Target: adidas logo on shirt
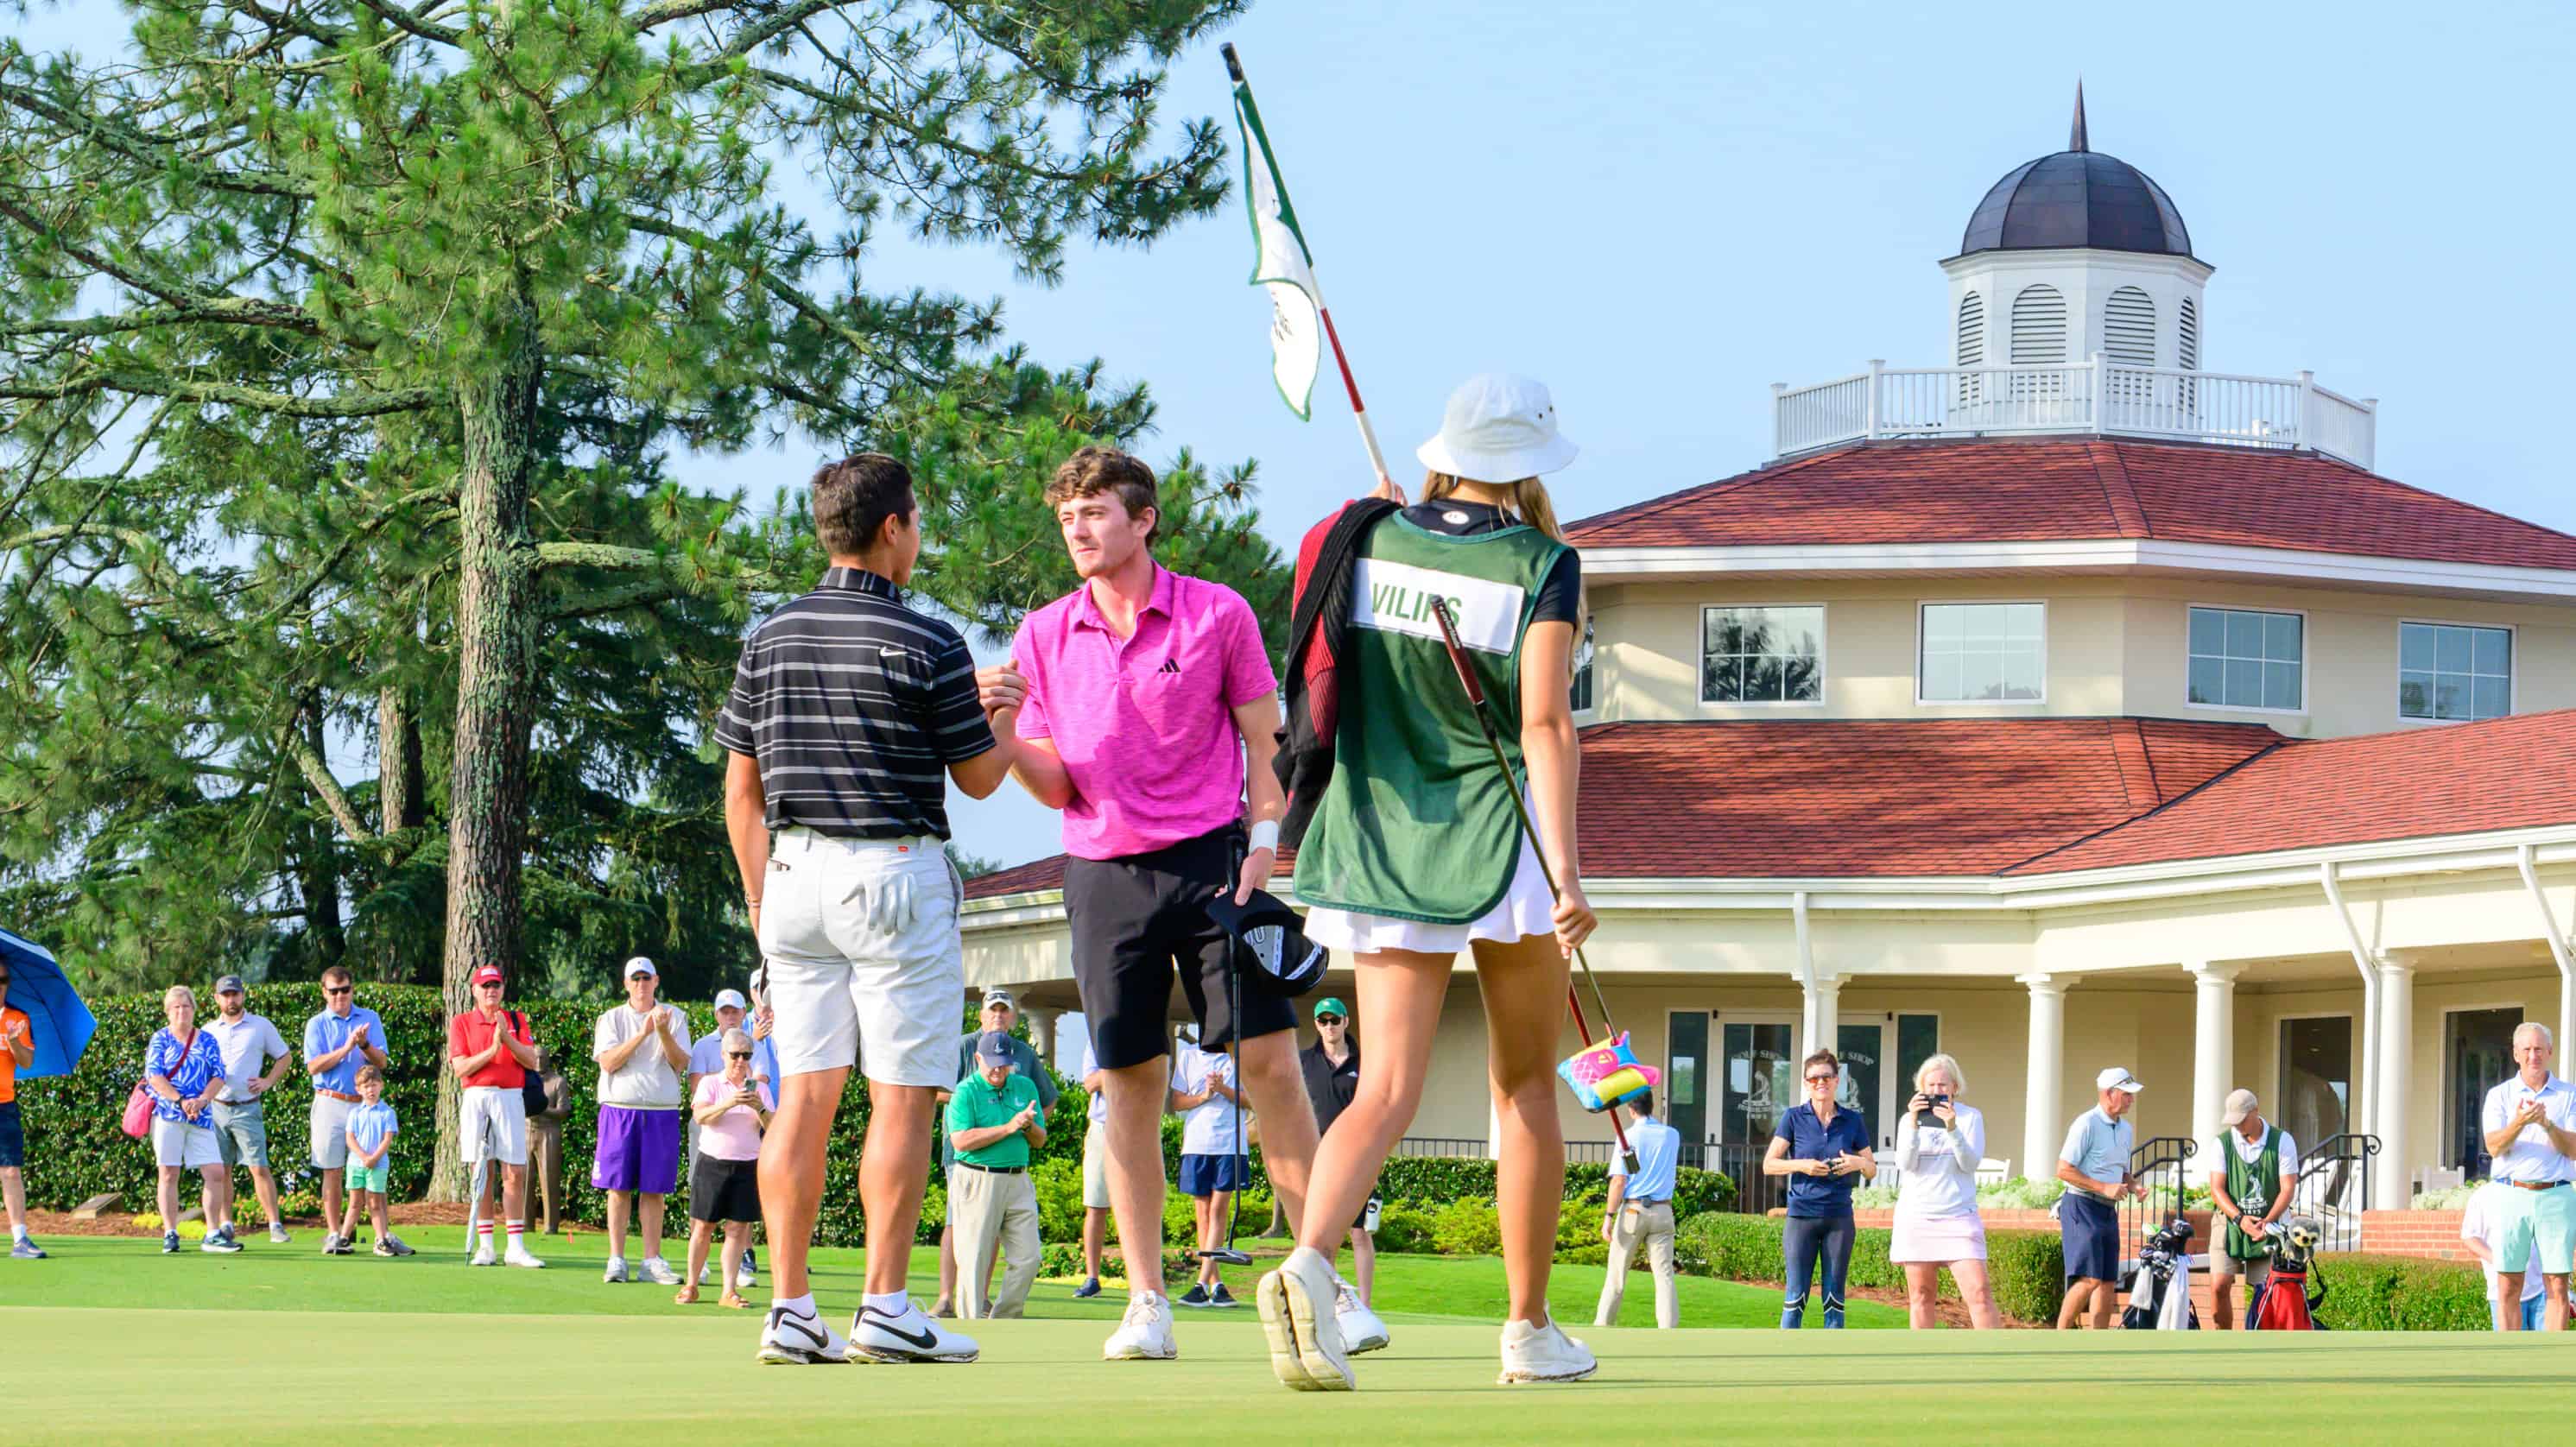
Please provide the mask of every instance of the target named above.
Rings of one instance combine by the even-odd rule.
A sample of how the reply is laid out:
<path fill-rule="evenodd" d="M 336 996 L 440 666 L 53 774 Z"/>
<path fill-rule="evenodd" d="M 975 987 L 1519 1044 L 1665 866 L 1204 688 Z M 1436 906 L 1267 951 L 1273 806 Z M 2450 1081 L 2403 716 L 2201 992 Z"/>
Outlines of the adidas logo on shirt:
<path fill-rule="evenodd" d="M 1159 673 L 1176 675 L 1182 672 L 1176 660 L 1166 659 L 1158 671 Z"/>

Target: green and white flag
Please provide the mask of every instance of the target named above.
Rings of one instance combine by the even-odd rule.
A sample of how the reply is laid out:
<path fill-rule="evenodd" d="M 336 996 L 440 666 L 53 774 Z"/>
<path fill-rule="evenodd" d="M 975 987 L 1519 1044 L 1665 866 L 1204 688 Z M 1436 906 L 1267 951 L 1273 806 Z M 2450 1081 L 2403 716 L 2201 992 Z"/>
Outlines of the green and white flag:
<path fill-rule="evenodd" d="M 1310 418 L 1310 395 L 1319 369 L 1323 337 L 1319 314 L 1320 296 L 1306 246 L 1247 83 L 1238 81 L 1233 88 L 1236 114 L 1244 142 L 1245 190 L 1258 255 L 1249 283 L 1266 287 L 1273 306 L 1271 333 L 1274 379 L 1284 400 L 1300 418 Z"/>

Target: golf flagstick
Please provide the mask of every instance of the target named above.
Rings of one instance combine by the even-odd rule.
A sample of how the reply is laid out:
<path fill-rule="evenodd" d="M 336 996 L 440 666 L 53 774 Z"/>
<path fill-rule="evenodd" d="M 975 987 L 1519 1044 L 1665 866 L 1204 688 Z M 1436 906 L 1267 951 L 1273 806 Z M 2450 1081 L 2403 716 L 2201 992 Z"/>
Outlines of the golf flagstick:
<path fill-rule="evenodd" d="M 1231 1073 L 1233 1136 L 1237 1152 L 1249 1163 L 1242 1130 L 1243 1078 L 1240 1063 L 1241 1020 L 1239 998 L 1241 938 L 1229 930 L 1227 934 L 1227 1000 L 1229 1012 L 1229 1034 L 1227 1052 Z M 1252 1265 L 1253 1257 L 1234 1246 L 1240 1203 L 1248 1178 L 1230 1194 L 1224 1247 L 1203 1249 L 1195 1253 L 1201 1260 L 1240 1266 Z M 1239 879 L 1244 861 L 1242 856 L 1230 850 L 1234 876 Z"/>
<path fill-rule="evenodd" d="M 1233 86 L 1238 121 L 1244 140 L 1246 194 L 1258 249 L 1252 283 L 1266 286 L 1273 301 L 1274 378 L 1283 398 L 1302 419 L 1310 416 L 1311 386 L 1319 368 L 1321 343 L 1330 347 L 1375 477 L 1385 494 L 1399 497 L 1317 280 L 1312 261 L 1234 45 L 1220 46 Z"/>
<path fill-rule="evenodd" d="M 1445 598 L 1433 598 L 1431 607 L 1442 634 L 1443 644 L 1506 786 L 1521 829 L 1554 901 L 1562 897 L 1557 880 L 1540 846 L 1534 823 L 1514 781 L 1487 696 L 1459 642 L 1449 604 Z M 1579 945 L 1572 953 L 1594 997 L 1604 1026 L 1600 1039 L 1607 1040 L 1616 1034 L 1602 990 Z M 1628 1174 L 1633 1177 L 1639 1169 L 1638 1159 L 1627 1138 L 1613 1106 L 1606 1110 Z M 1595 1043 L 1573 983 L 1568 981 L 1568 1000 L 1577 1027 L 1587 1045 Z"/>

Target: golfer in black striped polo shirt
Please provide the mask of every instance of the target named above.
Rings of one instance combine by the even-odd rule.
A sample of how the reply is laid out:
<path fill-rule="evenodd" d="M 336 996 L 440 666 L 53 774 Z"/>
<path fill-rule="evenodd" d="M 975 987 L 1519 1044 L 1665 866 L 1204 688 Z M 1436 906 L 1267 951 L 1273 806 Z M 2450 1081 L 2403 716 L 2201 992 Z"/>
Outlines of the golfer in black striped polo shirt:
<path fill-rule="evenodd" d="M 970 653 L 954 628 L 904 607 L 895 591 L 910 578 L 922 539 L 909 473 L 894 459 L 870 452 L 823 467 L 812 482 L 814 525 L 832 565 L 815 589 L 760 623 L 747 641 L 715 738 L 729 753 L 725 814 L 763 964 L 779 1069 L 778 1110 L 763 1147 L 758 1183 L 773 1256 L 773 1295 L 758 1358 L 775 1363 L 974 1360 L 976 1343 L 935 1323 L 906 1293 L 905 1270 L 927 1179 L 934 1094 L 951 1085 L 963 977 L 958 918 L 963 889 L 945 853 L 947 780 L 980 799 L 998 787 L 1019 752 L 1016 738 L 996 739 L 980 706 Z M 807 1281 L 806 1257 L 819 1206 L 830 1126 L 851 1068 L 864 1063 L 872 1111 L 859 1174 L 868 1241 L 867 1294 L 846 1341 L 819 1321 Z"/>

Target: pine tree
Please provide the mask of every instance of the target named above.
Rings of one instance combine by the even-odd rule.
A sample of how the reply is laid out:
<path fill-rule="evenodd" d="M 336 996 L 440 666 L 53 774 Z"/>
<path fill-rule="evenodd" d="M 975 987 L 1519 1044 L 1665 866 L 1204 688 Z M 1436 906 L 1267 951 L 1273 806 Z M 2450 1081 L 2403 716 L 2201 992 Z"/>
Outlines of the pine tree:
<path fill-rule="evenodd" d="M 1239 8 L 1228 0 L 831 5 L 809 0 L 528 0 L 186 5 L 140 0 L 124 53 L 100 65 L 0 42 L 0 428 L 0 566 L 9 598 L 0 829 L 79 856 L 78 887 L 55 865 L 20 882 L 107 933 L 160 909 L 204 912 L 188 966 L 294 916 L 298 950 L 400 970 L 439 879 L 439 976 L 459 1009 L 472 965 L 523 966 L 529 924 L 555 943 L 549 969 L 596 967 L 604 900 L 725 919 L 689 839 L 711 817 L 714 763 L 690 737 L 755 596 L 796 588 L 817 568 L 796 510 L 686 492 L 660 475 L 671 448 L 721 452 L 802 436 L 824 454 L 872 445 L 914 457 L 947 549 L 925 568 L 924 591 L 990 631 L 1066 580 L 1049 525 L 1025 506 L 1044 467 L 1081 436 L 1134 439 L 1151 421 L 1143 396 L 999 354 L 999 306 L 866 282 L 874 227 L 1001 249 L 1028 278 L 1057 280 L 1070 239 L 1142 245 L 1221 198 L 1220 140 L 1205 119 L 1154 138 L 1167 60 Z M 1173 509 L 1209 572 L 1275 575 L 1241 502 L 1247 469 L 1214 479 L 1181 466 Z M 353 792 L 327 766 L 334 730 L 376 738 L 380 778 Z M 821 175 L 841 216 L 822 230 L 788 208 L 782 166 Z"/>

